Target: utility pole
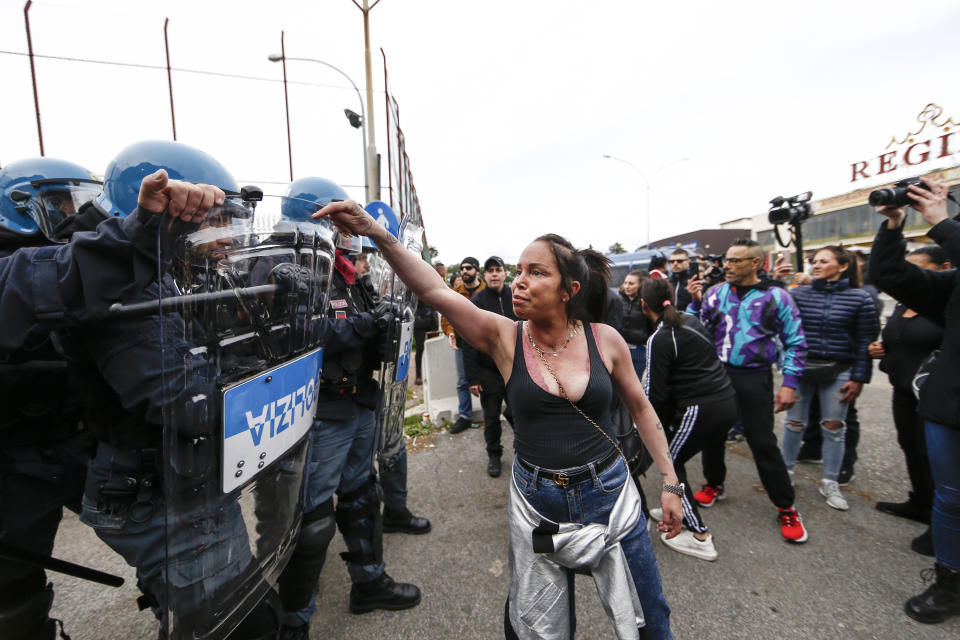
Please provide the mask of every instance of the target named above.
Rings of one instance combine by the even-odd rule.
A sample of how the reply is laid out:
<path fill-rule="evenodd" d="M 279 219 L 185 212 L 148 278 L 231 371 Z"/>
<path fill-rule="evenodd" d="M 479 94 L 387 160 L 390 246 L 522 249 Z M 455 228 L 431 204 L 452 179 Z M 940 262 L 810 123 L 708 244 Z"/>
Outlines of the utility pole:
<path fill-rule="evenodd" d="M 369 13 L 381 0 L 376 0 L 371 4 L 366 0 L 362 0 L 362 5 L 355 0 L 351 0 L 363 14 L 364 28 L 365 54 L 366 95 L 367 106 L 366 111 L 367 143 L 366 157 L 367 165 L 367 172 L 370 178 L 368 183 L 367 196 L 368 202 L 380 199 L 380 183 L 379 166 L 375 143 L 373 93 L 369 25 Z"/>

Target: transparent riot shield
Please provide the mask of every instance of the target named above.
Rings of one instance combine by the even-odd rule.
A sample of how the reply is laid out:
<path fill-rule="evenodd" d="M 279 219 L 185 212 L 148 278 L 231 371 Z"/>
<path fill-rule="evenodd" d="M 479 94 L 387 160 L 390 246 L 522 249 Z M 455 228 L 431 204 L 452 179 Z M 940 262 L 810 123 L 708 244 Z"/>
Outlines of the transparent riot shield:
<path fill-rule="evenodd" d="M 381 300 L 389 300 L 393 309 L 395 320 L 387 334 L 388 341 L 381 373 L 382 405 L 381 416 L 381 430 L 378 454 L 381 461 L 389 466 L 390 462 L 400 451 L 404 434 L 404 413 L 413 341 L 413 329 L 417 299 L 411 290 L 392 271 L 381 279 Z M 400 239 L 404 247 L 420 256 L 423 248 L 423 229 L 406 219 L 400 229 Z"/>
<path fill-rule="evenodd" d="M 334 253 L 333 234 L 329 223 L 312 221 L 315 204 L 294 199 L 266 197 L 259 201 L 230 200 L 210 212 L 199 226 L 178 222 L 161 225 L 158 300 L 162 362 L 164 596 L 168 637 L 223 639 L 268 598 L 294 547 L 302 511 L 301 495 L 309 428 L 312 422 L 323 352 L 318 329 L 329 289 Z"/>

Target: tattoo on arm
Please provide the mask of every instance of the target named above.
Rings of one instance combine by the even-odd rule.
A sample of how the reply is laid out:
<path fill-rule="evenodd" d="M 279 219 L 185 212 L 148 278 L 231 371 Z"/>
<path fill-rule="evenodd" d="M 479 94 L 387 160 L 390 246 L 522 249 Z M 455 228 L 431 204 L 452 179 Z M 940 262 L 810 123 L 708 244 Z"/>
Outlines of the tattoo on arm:
<path fill-rule="evenodd" d="M 659 431 L 663 431 L 663 429 L 662 425 L 660 421 L 658 421 L 656 425 L 656 429 Z"/>

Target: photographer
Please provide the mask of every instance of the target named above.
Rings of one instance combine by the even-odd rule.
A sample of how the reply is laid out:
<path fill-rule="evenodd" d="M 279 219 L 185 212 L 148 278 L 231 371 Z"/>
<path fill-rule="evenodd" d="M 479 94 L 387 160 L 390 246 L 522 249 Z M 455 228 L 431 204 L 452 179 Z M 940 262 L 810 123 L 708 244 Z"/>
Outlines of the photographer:
<path fill-rule="evenodd" d="M 881 340 L 870 345 L 870 354 L 875 358 L 881 358 L 880 369 L 888 375 L 892 388 L 892 412 L 898 443 L 903 451 L 911 487 L 908 498 L 904 503 L 878 502 L 875 508 L 882 512 L 920 522 L 929 525 L 934 495 L 934 489 L 924 432 L 924 421 L 917 411 L 918 403 L 913 387 L 914 378 L 920 366 L 940 345 L 943 339 L 943 328 L 900 303 L 896 305 L 881 334 Z M 936 245 L 927 245 L 910 252 L 905 260 L 921 268 L 942 271 L 952 268 L 946 250 Z M 932 529 L 928 526 L 925 532 L 911 542 L 911 549 L 924 555 L 934 557 Z"/>
<path fill-rule="evenodd" d="M 953 615 L 960 614 L 960 465 L 956 464 L 960 456 L 960 378 L 956 375 L 960 362 L 960 275 L 956 270 L 936 271 L 919 268 L 905 260 L 905 241 L 902 232 L 906 216 L 904 206 L 898 202 L 877 207 L 877 212 L 887 217 L 875 239 L 869 269 L 870 277 L 877 286 L 920 315 L 943 327 L 945 331 L 939 354 L 919 392 L 919 412 L 925 421 L 927 447 L 935 488 L 932 522 L 935 557 L 935 583 L 921 594 L 906 601 L 905 611 L 911 618 L 924 623 L 938 623 Z M 927 234 L 948 252 L 952 264 L 960 262 L 960 222 L 948 218 L 947 209 L 948 188 L 942 183 L 923 178 L 905 187 L 912 205 L 932 227 Z"/>

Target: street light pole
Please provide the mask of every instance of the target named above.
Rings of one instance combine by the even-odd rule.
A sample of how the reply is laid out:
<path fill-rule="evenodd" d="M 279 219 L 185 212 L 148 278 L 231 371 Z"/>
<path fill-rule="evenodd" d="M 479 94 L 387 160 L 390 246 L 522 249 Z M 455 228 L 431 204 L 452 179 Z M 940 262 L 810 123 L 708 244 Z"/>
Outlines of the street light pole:
<path fill-rule="evenodd" d="M 604 158 L 618 161 L 630 167 L 640 175 L 644 182 L 647 192 L 647 220 L 646 245 L 649 251 L 651 244 L 651 237 L 650 222 L 652 217 L 651 206 L 651 185 L 649 181 L 641 170 L 633 164 L 621 158 L 606 154 L 603 154 Z M 672 165 L 689 160 L 689 157 L 683 157 L 668 162 L 660 166 L 655 173 L 656 177 L 666 168 Z"/>
<path fill-rule="evenodd" d="M 628 161 L 621 158 L 606 154 L 604 154 L 603 158 L 614 160 L 623 163 L 635 171 L 642 179 L 646 188 L 647 203 L 646 204 L 646 216 L 647 220 L 646 231 L 646 241 L 647 249 L 649 249 L 651 244 L 650 229 L 650 220 L 651 216 L 650 203 L 650 184 L 644 173 L 637 167 Z"/>
<path fill-rule="evenodd" d="M 324 61 L 317 59 L 301 57 L 290 57 L 283 54 L 271 54 L 267 58 L 273 62 L 280 62 L 285 60 L 310 62 L 319 64 L 329 68 L 335 71 L 344 77 L 350 84 L 356 93 L 360 105 L 361 113 L 361 118 L 365 123 L 367 118 L 363 100 L 360 91 L 349 75 L 337 67 Z M 361 126 L 363 137 L 363 149 L 365 184 L 365 195 L 368 203 L 378 198 L 372 197 L 372 193 L 368 160 L 367 138 L 366 129 Z"/>
<path fill-rule="evenodd" d="M 369 13 L 381 0 L 376 0 L 371 4 L 366 0 L 362 0 L 362 6 L 355 0 L 351 0 L 363 12 L 364 28 L 367 112 L 369 116 L 366 122 L 369 131 L 366 139 L 370 142 L 366 147 L 366 158 L 368 165 L 368 173 L 374 180 L 369 186 L 368 201 L 380 200 L 380 190 L 379 167 L 375 145 L 373 93 L 370 44 L 369 23 Z"/>

